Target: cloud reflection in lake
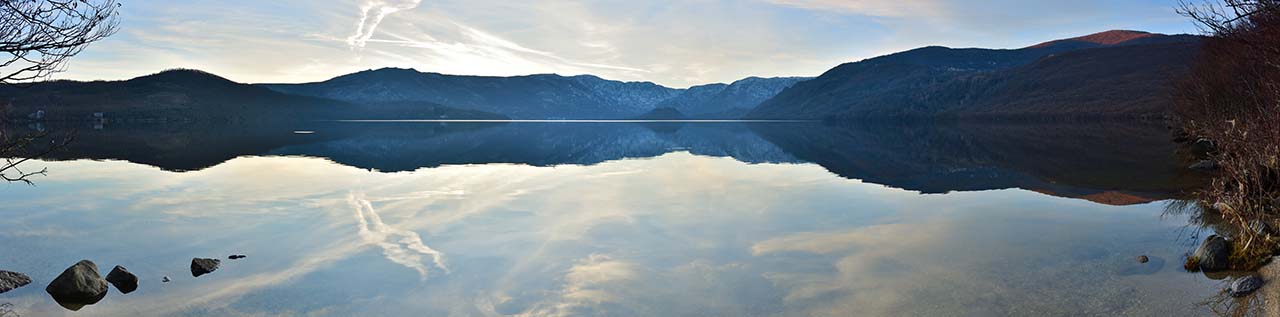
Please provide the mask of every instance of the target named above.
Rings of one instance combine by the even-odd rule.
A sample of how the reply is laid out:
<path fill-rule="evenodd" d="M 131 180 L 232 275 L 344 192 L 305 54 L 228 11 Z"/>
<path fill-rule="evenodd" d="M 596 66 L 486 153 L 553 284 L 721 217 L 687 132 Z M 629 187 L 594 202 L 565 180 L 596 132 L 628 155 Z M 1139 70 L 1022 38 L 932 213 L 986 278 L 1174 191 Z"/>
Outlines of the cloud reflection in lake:
<path fill-rule="evenodd" d="M 1149 275 L 1123 276 L 1116 273 L 1138 253 L 1173 259 L 1180 255 L 1178 229 L 1184 219 L 1160 219 L 1160 204 L 1109 206 L 1020 190 L 1002 190 L 929 195 L 841 178 L 812 164 L 753 164 L 680 152 L 644 159 L 617 160 L 589 166 L 452 165 L 394 173 L 367 171 L 309 157 L 246 157 L 196 172 L 172 173 L 125 162 L 46 162 L 55 173 L 36 187 L 0 192 L 0 197 L 20 202 L 0 209 L 0 232 L 50 232 L 49 223 L 67 233 L 7 235 L 0 252 L 19 255 L 0 259 L 0 266 L 48 280 L 67 259 L 91 258 L 103 265 L 124 264 L 148 282 L 128 297 L 114 293 L 82 313 L 97 315 L 452 315 L 684 315 L 702 312 L 744 316 L 784 315 L 1053 313 L 1085 308 L 1092 312 L 1151 314 L 1189 311 L 1203 294 L 1203 278 L 1168 269 Z M 160 275 L 177 276 L 191 257 L 241 253 L 251 258 L 230 262 L 206 279 L 156 283 Z M 56 315 L 65 313 L 31 288 L 7 294 L 24 315 Z"/>

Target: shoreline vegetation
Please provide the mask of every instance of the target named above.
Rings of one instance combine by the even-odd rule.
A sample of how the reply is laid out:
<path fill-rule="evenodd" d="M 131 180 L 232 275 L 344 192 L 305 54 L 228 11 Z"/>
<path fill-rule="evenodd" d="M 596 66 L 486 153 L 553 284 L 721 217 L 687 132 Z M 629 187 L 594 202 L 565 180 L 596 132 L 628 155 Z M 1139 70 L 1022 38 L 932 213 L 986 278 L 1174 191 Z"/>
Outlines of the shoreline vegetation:
<path fill-rule="evenodd" d="M 1179 127 L 1174 139 L 1185 145 L 1193 168 L 1206 171 L 1211 175 L 1207 186 L 1193 193 L 1196 201 L 1175 208 L 1196 208 L 1200 222 L 1229 240 L 1229 269 L 1243 271 L 1253 271 L 1265 266 L 1280 247 L 1280 184 L 1280 79 L 1280 0 L 1223 0 L 1199 4 L 1183 3 L 1180 13 L 1196 21 L 1210 36 L 1204 40 L 1203 52 L 1190 74 L 1177 86 L 1173 111 Z M 1188 254 L 1187 268 L 1193 270 L 1206 260 L 1198 249 L 1196 254 Z"/>

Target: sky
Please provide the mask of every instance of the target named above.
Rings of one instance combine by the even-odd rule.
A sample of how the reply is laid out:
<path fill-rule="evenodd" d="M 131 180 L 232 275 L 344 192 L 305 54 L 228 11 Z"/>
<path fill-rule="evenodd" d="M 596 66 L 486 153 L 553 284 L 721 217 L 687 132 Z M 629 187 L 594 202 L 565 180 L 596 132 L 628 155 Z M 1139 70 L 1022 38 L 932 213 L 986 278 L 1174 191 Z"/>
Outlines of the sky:
<path fill-rule="evenodd" d="M 836 65 L 923 46 L 1014 48 L 1113 29 L 1127 29 L 1166 33 L 1197 33 L 1195 25 L 1174 12 L 1177 0 L 720 0 L 525 0 L 521 1 L 461 0 L 119 0 L 122 23 L 118 34 L 94 44 L 71 62 L 67 71 L 55 79 L 104 80 L 126 79 L 174 68 L 196 68 L 246 83 L 284 83 L 313 82 L 363 70 L 394 67 L 449 74 L 505 76 L 550 73 L 566 75 L 591 74 L 622 81 L 647 81 L 678 88 L 702 84 L 733 81 L 750 76 L 816 76 Z"/>

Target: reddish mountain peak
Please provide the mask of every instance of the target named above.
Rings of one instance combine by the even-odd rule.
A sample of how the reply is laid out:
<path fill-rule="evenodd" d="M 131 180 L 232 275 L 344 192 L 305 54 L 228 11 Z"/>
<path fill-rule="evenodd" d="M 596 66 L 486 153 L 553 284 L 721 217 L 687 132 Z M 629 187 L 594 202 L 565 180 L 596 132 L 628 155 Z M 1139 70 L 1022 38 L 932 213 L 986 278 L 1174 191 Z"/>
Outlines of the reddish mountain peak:
<path fill-rule="evenodd" d="M 1065 42 L 1082 42 L 1100 45 L 1116 45 L 1135 40 L 1152 37 L 1159 36 L 1158 34 L 1140 31 L 1124 30 L 1112 30 L 1079 37 L 1042 43 L 1031 47 L 1036 48 L 1046 47 L 1055 44 Z"/>
<path fill-rule="evenodd" d="M 1081 199 L 1101 204 L 1116 206 L 1125 206 L 1149 203 L 1154 201 L 1161 200 L 1161 198 L 1151 198 L 1141 194 L 1116 191 L 1108 191 L 1082 195 L 1071 195 L 1061 194 L 1050 190 L 1042 189 L 1032 189 L 1032 191 L 1047 195 L 1066 198 Z"/>

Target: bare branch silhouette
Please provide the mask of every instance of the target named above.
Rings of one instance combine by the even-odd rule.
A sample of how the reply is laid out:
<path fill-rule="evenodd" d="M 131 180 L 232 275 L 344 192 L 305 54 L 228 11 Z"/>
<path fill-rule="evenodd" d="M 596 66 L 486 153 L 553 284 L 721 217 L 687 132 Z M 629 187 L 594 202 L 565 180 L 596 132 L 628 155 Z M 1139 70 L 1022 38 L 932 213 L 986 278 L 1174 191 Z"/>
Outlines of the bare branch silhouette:
<path fill-rule="evenodd" d="M 117 10 L 120 5 L 114 0 L 0 0 L 0 85 L 27 84 L 46 79 L 51 75 L 63 71 L 68 60 L 83 51 L 88 45 L 112 35 L 117 31 L 119 23 Z M 34 159 L 39 159 L 68 145 L 73 138 L 69 135 L 55 136 L 41 129 L 35 132 L 20 132 L 16 129 L 2 129 L 10 123 L 7 114 L 0 123 L 0 180 L 32 184 L 30 177 L 47 174 L 47 169 L 25 170 L 20 165 Z M 7 104 L 1 109 L 6 114 L 13 107 Z M 28 119 L 39 121 L 44 120 L 41 114 Z"/>
<path fill-rule="evenodd" d="M 104 39 L 117 31 L 119 23 L 117 11 L 119 4 L 114 0 L 2 0 L 0 7 L 0 57 L 0 72 L 0 84 L 24 83 L 43 79 L 55 73 L 63 71 L 68 59 L 78 54 L 91 43 Z"/>

